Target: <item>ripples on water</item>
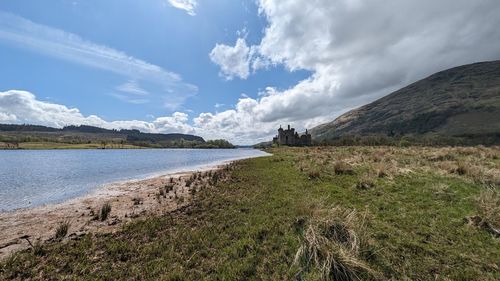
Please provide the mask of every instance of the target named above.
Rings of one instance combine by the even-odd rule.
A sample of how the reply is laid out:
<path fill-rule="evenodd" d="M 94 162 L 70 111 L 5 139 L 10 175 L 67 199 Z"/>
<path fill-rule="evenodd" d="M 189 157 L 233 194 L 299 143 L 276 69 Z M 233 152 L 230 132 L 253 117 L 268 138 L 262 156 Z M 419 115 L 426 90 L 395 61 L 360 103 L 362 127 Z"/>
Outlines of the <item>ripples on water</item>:
<path fill-rule="evenodd" d="M 209 165 L 214 165 L 226 161 L 267 155 L 263 151 L 251 149 L 139 149 L 137 150 L 0 150 L 0 210 L 6 211 L 19 208 L 40 206 L 49 203 L 56 203 L 87 194 L 103 184 L 125 180 L 149 177 L 161 173 L 167 173 L 197 169 Z"/>

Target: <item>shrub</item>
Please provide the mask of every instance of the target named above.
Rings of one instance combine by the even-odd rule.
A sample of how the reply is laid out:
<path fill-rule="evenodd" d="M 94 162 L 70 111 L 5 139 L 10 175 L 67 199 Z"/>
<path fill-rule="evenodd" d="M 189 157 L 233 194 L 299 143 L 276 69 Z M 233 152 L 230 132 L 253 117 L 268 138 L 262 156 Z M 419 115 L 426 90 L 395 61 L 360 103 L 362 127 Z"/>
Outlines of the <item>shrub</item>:
<path fill-rule="evenodd" d="M 402 147 L 409 147 L 411 144 L 411 142 L 407 139 L 403 137 L 399 142 L 399 146 Z"/>

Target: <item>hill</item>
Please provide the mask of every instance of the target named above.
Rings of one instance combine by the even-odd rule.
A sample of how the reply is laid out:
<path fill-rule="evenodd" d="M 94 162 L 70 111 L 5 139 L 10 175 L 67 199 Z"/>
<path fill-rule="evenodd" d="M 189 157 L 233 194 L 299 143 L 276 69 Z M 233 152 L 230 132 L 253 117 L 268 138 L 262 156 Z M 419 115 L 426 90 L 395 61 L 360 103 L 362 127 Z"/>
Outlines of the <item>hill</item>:
<path fill-rule="evenodd" d="M 216 148 L 229 148 L 234 147 L 230 143 L 224 140 L 205 141 L 202 137 L 188 134 L 172 134 L 144 133 L 137 130 L 112 130 L 91 126 L 68 126 L 60 129 L 36 125 L 28 125 L 0 124 L 0 146 L 11 147 L 19 147 L 19 144 L 32 143 L 38 144 L 34 146 L 23 146 L 30 148 L 30 147 L 43 148 L 50 144 L 49 147 L 67 147 L 63 144 L 79 145 L 84 144 L 90 148 L 97 146 L 101 148 L 134 146 L 139 147 L 153 147 L 164 148 L 171 147 Z"/>
<path fill-rule="evenodd" d="M 462 143 L 473 143 L 496 144 L 500 143 L 500 61 L 490 61 L 461 66 L 439 72 L 392 93 L 371 103 L 350 111 L 337 118 L 332 122 L 320 125 L 310 130 L 313 138 L 317 142 L 331 142 L 349 136 L 371 136 L 375 135 L 399 138 L 403 136 L 419 139 L 438 139 Z"/>

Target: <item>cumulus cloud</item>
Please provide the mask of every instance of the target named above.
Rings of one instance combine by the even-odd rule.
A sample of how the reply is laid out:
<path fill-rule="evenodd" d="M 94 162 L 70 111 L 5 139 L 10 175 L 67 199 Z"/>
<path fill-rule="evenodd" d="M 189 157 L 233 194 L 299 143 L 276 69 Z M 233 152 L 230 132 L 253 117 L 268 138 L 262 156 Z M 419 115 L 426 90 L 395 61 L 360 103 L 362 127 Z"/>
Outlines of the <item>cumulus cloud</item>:
<path fill-rule="evenodd" d="M 153 122 L 149 122 L 137 120 L 106 121 L 95 115 L 84 116 L 77 108 L 69 108 L 63 105 L 38 100 L 34 94 L 26 91 L 11 90 L 4 92 L 0 92 L 0 123 L 34 124 L 55 127 L 59 128 L 70 125 L 85 125 L 96 126 L 109 129 L 137 129 L 144 132 L 183 133 L 192 133 L 193 129 L 187 124 L 188 116 L 184 113 L 176 112 L 171 116 L 156 118 Z"/>
<path fill-rule="evenodd" d="M 4 113 L 0 112 L 0 122 L 14 122 L 18 119 L 17 118 L 15 115 L 11 114 Z"/>
<path fill-rule="evenodd" d="M 136 129 L 144 132 L 159 133 L 183 133 L 200 135 L 206 139 L 224 138 L 238 144 L 247 144 L 266 140 L 276 129 L 273 123 L 260 123 L 255 116 L 255 107 L 259 104 L 256 100 L 246 97 L 240 98 L 235 108 L 214 114 L 210 113 L 203 113 L 191 120 L 187 114 L 182 112 L 175 112 L 170 116 L 158 117 L 151 121 L 133 120 L 127 120 L 107 121 L 96 115 L 85 116 L 76 108 L 70 108 L 64 105 L 38 100 L 34 94 L 26 91 L 11 90 L 4 92 L 0 92 L 0 122 L 5 123 L 46 125 L 59 128 L 70 125 L 85 125 L 96 126 L 109 129 Z"/>
<path fill-rule="evenodd" d="M 60 59 L 87 66 L 111 72 L 125 77 L 133 81 L 121 86 L 125 91 L 139 93 L 144 91 L 138 87 L 137 81 L 141 81 L 160 91 L 163 96 L 183 101 L 197 92 L 197 87 L 183 81 L 180 75 L 166 70 L 159 66 L 128 55 L 124 52 L 85 40 L 78 35 L 48 26 L 36 23 L 22 17 L 0 11 L 0 42 L 27 49 Z"/>
<path fill-rule="evenodd" d="M 272 64 L 271 60 L 265 57 L 259 55 L 258 50 L 259 46 L 248 46 L 244 37 L 246 36 L 246 28 L 242 31 L 237 31 L 238 36 L 244 35 L 241 37 L 237 38 L 235 46 L 233 46 L 222 44 L 217 44 L 212 50 L 209 55 L 211 61 L 220 67 L 219 75 L 227 80 L 231 80 L 237 77 L 241 79 L 247 79 L 251 73 L 251 69 L 254 72 L 260 69 L 268 69 Z"/>
<path fill-rule="evenodd" d="M 168 0 L 169 4 L 174 7 L 178 9 L 180 9 L 186 11 L 189 15 L 194 16 L 196 15 L 195 10 L 195 9 L 197 5 L 197 1 L 195 0 Z"/>
<path fill-rule="evenodd" d="M 315 125 L 331 119 L 348 110 L 374 100 L 408 84 L 440 70 L 463 64 L 500 58 L 500 30 L 496 27 L 500 25 L 500 5 L 494 0 L 473 1 L 463 0 L 444 0 L 440 1 L 420 0 L 403 1 L 395 0 L 335 0 L 308 1 L 304 0 L 258 0 L 259 11 L 266 19 L 268 23 L 260 44 L 256 46 L 247 46 L 243 40 L 234 47 L 217 45 L 215 49 L 223 50 L 230 54 L 239 53 L 227 62 L 215 61 L 220 66 L 223 74 L 245 78 L 249 76 L 248 65 L 261 58 L 272 64 L 282 64 L 289 70 L 308 70 L 313 73 L 310 77 L 287 89 L 278 90 L 271 87 L 251 104 L 253 115 L 249 116 L 256 127 L 293 121 L 300 127 Z M 236 126 L 227 122 L 227 116 L 237 119 L 247 115 L 242 111 L 237 110 L 204 116 L 214 122 L 221 122 L 230 126 Z M 249 57 L 250 49 L 257 53 Z"/>
<path fill-rule="evenodd" d="M 252 54 L 252 50 L 248 47 L 244 38 L 238 38 L 235 44 L 235 46 L 231 46 L 223 44 L 217 44 L 213 49 L 209 55 L 211 60 L 220 67 L 220 75 L 225 78 L 229 80 L 233 79 L 234 77 L 238 77 L 242 79 L 246 79 L 250 73 L 250 69 L 249 65 Z"/>

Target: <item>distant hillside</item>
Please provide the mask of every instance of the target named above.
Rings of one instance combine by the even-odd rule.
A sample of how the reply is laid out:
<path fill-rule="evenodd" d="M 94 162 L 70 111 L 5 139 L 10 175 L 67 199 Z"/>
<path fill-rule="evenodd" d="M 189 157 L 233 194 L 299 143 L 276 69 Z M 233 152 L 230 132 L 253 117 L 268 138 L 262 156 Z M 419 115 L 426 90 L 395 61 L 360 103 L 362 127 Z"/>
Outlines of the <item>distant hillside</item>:
<path fill-rule="evenodd" d="M 53 143 L 76 144 L 98 144 L 104 148 L 127 145 L 147 147 L 188 147 L 211 148 L 219 147 L 226 148 L 230 148 L 234 146 L 225 140 L 205 141 L 202 137 L 186 134 L 161 134 L 143 133 L 137 130 L 112 130 L 90 126 L 68 126 L 61 129 L 35 125 L 24 125 L 0 124 L 0 141 L 8 146 L 17 145 L 20 143 Z"/>
<path fill-rule="evenodd" d="M 415 137 L 432 137 L 450 139 L 459 139 L 466 143 L 500 143 L 500 61 L 478 63 L 462 66 L 439 72 L 399 90 L 371 103 L 343 114 L 332 122 L 318 126 L 310 130 L 314 140 L 318 142 L 325 141 L 331 141 L 347 136 L 355 136 L 380 135 L 392 137 L 410 136 Z"/>

